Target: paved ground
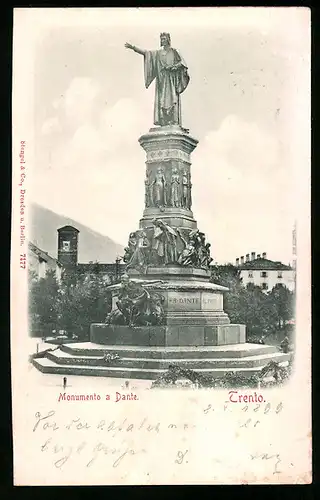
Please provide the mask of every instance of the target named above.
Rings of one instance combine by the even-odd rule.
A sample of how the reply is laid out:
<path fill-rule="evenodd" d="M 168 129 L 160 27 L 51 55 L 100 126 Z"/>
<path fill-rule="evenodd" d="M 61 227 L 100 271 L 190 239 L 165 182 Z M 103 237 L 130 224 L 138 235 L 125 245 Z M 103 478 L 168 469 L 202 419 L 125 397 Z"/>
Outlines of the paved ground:
<path fill-rule="evenodd" d="M 147 389 L 151 387 L 152 381 L 146 380 L 138 380 L 130 379 L 128 387 L 125 387 L 125 379 L 121 378 L 96 377 L 86 376 L 71 376 L 67 375 L 67 390 L 74 389 L 87 390 L 92 392 L 92 387 L 97 392 L 104 390 L 107 387 L 112 388 L 115 390 L 126 390 L 131 391 L 137 389 Z M 42 373 L 30 364 L 28 370 L 28 380 L 27 384 L 32 386 L 39 387 L 57 388 L 57 390 L 62 391 L 63 387 L 63 377 L 60 375 Z"/>

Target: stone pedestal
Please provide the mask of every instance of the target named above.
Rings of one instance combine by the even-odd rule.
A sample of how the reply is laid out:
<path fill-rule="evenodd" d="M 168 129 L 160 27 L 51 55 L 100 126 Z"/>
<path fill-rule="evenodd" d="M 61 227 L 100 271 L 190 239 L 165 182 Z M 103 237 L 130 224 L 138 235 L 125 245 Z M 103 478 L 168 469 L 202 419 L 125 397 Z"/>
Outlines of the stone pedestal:
<path fill-rule="evenodd" d="M 223 309 L 223 295 L 228 289 L 210 282 L 210 273 L 208 265 L 181 265 L 179 257 L 190 240 L 190 235 L 199 229 L 192 213 L 191 178 L 191 154 L 199 142 L 190 135 L 189 131 L 178 126 L 153 127 L 148 133 L 140 137 L 139 142 L 146 153 L 145 206 L 139 225 L 139 230 L 132 234 L 140 234 L 132 246 L 134 251 L 145 238 L 149 243 L 145 267 L 128 264 L 127 271 L 130 278 L 147 288 L 150 293 L 160 294 L 163 298 L 164 317 L 161 326 L 139 328 L 110 325 L 91 325 L 91 341 L 108 344 L 126 343 L 130 345 L 179 346 L 215 346 L 245 343 L 245 325 L 231 325 L 229 318 Z M 154 220 L 163 222 L 171 228 L 177 261 L 171 262 L 161 261 L 154 260 L 154 252 L 162 253 L 158 249 L 154 250 L 157 239 Z M 108 287 L 113 295 L 113 309 L 117 309 L 117 291 L 122 285 Z M 160 245 L 166 245 L 161 240 Z"/>
<path fill-rule="evenodd" d="M 144 212 L 139 227 L 142 229 L 152 228 L 152 219 L 159 218 L 168 224 L 173 227 L 178 227 L 183 230 L 193 230 L 197 228 L 197 224 L 191 209 L 192 204 L 191 191 L 192 186 L 191 181 L 191 162 L 190 155 L 197 145 L 198 141 L 190 135 L 187 130 L 177 126 L 168 126 L 151 128 L 148 134 L 141 136 L 139 140 L 140 144 L 146 152 L 146 179 L 149 179 L 149 187 L 146 183 L 146 200 Z M 148 202 L 148 191 L 151 196 L 155 191 L 153 182 L 159 169 L 162 169 L 166 180 L 166 198 L 165 203 L 159 205 L 156 199 L 151 200 L 149 196 L 149 204 Z M 176 207 L 171 195 L 171 182 L 173 171 L 177 171 L 180 182 L 179 187 L 184 194 Z"/>
<path fill-rule="evenodd" d="M 174 326 L 154 326 L 134 327 L 113 325 L 97 324 L 92 324 L 90 328 L 90 341 L 94 344 L 98 344 L 112 346 L 120 346 L 118 345 L 131 346 L 168 347 L 181 347 L 192 346 L 196 347 L 232 345 L 237 344 L 245 344 L 245 326 L 233 324 L 210 326 L 203 326 L 195 325 L 191 326 L 187 324 L 183 325 L 180 323 Z"/>
<path fill-rule="evenodd" d="M 230 324 L 229 316 L 223 311 L 223 297 L 228 288 L 209 282 L 210 272 L 202 269 L 171 267 L 162 268 L 150 267 L 147 274 L 142 275 L 136 270 L 128 271 L 131 279 L 142 284 L 151 293 L 157 293 L 163 297 L 164 318 L 161 326 L 136 327 L 95 324 L 91 326 L 91 341 L 96 343 L 137 345 L 164 346 L 215 346 L 245 343 L 245 325 Z M 119 290 L 122 285 L 118 284 L 109 287 L 113 297 L 113 307 L 115 310 Z"/>

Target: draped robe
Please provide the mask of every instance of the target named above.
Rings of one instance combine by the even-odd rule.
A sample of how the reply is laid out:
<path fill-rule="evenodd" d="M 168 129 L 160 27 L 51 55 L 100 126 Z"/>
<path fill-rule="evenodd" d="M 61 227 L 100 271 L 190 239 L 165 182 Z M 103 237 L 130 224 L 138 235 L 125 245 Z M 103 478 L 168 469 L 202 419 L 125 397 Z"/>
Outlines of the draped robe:
<path fill-rule="evenodd" d="M 157 226 L 154 229 L 152 248 L 157 254 L 161 261 L 165 264 L 172 263 L 176 262 L 178 257 L 177 254 L 176 243 L 177 233 L 169 226 L 165 223 L 161 223 L 163 224 L 161 227 Z"/>
<path fill-rule="evenodd" d="M 155 90 L 154 115 L 154 124 L 162 126 L 172 123 L 181 125 L 181 112 L 180 95 L 186 88 L 190 79 L 187 66 L 185 62 L 180 55 L 177 50 L 170 47 L 167 51 L 163 49 L 144 52 L 144 75 L 146 88 L 148 88 L 155 78 L 156 81 Z M 179 67 L 175 70 L 165 70 L 167 66 L 175 65 L 179 63 Z"/>
<path fill-rule="evenodd" d="M 173 174 L 171 178 L 171 205 L 174 207 L 179 207 L 180 205 L 180 198 L 181 200 L 180 191 L 180 181 L 179 174 Z"/>

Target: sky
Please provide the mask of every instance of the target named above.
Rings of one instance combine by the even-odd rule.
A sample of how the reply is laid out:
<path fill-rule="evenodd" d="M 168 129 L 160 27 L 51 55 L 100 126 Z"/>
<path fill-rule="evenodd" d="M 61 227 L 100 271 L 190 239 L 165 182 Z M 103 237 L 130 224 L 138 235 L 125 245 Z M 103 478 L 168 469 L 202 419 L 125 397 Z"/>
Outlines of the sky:
<path fill-rule="evenodd" d="M 307 156 L 299 148 L 299 140 L 305 132 L 305 116 L 300 114 L 304 95 L 309 91 L 305 77 L 309 62 L 309 48 L 306 30 L 309 20 L 307 9 L 286 8 L 198 9 L 173 10 L 137 9 L 124 10 L 96 9 L 55 9 L 60 15 L 41 14 L 34 25 L 33 66 L 33 117 L 35 158 L 29 192 L 30 200 L 82 223 L 126 246 L 129 233 L 137 229 L 144 207 L 145 155 L 137 140 L 152 127 L 154 83 L 146 90 L 143 84 L 143 57 L 123 47 L 126 41 L 143 48 L 154 49 L 159 48 L 159 32 L 170 31 L 172 46 L 178 49 L 187 63 L 191 80 L 182 97 L 182 122 L 199 143 L 192 156 L 193 212 L 199 228 L 211 243 L 214 262 L 233 262 L 242 255 L 266 252 L 269 258 L 287 263 L 292 261 L 292 232 L 297 209 L 298 185 L 297 174 Z"/>

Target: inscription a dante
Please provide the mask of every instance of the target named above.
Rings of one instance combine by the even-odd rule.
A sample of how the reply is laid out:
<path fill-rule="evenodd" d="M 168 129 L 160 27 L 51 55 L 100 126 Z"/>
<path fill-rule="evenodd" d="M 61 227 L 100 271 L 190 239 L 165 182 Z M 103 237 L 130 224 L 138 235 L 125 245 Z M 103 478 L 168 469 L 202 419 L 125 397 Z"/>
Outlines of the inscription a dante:
<path fill-rule="evenodd" d="M 169 299 L 169 303 L 175 303 L 173 304 L 180 303 L 199 303 L 200 300 L 199 297 L 194 297 L 192 298 L 188 297 L 184 297 L 182 298 L 171 298 Z M 217 299 L 215 298 L 203 298 L 202 301 L 202 303 L 207 304 L 211 304 L 217 302 Z"/>
<path fill-rule="evenodd" d="M 187 304 L 199 303 L 200 299 L 197 297 L 192 298 L 188 297 L 183 297 L 185 298 L 171 298 L 169 299 L 169 303 L 175 304 L 180 303 L 189 303 Z"/>

